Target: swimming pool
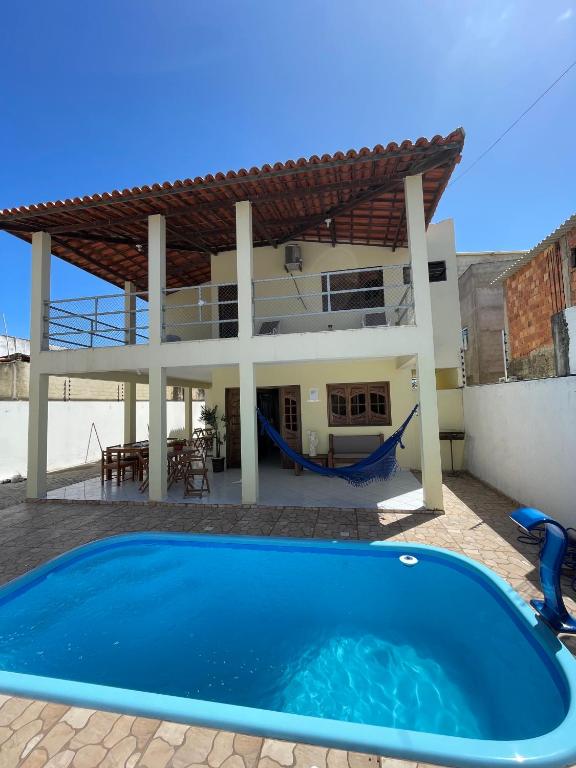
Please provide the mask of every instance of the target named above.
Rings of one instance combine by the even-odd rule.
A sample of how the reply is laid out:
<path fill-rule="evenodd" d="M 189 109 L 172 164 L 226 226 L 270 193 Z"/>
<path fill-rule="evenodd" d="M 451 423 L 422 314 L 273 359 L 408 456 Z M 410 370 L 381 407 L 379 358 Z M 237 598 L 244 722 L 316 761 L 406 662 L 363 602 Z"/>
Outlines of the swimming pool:
<path fill-rule="evenodd" d="M 367 752 L 464 767 L 507 764 L 521 760 L 533 766 L 564 766 L 576 761 L 576 661 L 509 586 L 489 570 L 453 553 L 424 545 L 263 539 L 149 533 L 112 537 L 75 549 L 0 589 L 0 691 Z"/>

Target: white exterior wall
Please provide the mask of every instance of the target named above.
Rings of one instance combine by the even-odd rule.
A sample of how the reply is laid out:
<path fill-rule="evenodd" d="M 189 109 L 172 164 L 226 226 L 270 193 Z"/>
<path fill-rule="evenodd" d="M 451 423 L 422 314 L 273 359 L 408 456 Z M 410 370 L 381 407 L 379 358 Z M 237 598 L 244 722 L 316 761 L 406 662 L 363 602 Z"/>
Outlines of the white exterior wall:
<path fill-rule="evenodd" d="M 466 434 L 465 465 L 472 474 L 524 505 L 536 507 L 556 518 L 566 526 L 576 527 L 576 475 L 574 470 L 576 451 L 576 377 L 563 377 L 470 387 L 464 389 L 464 413 Z"/>
<path fill-rule="evenodd" d="M 428 262 L 446 261 L 447 280 L 440 282 L 431 282 L 430 286 L 436 368 L 460 367 L 461 324 L 458 282 L 458 271 L 455 248 L 455 241 L 453 221 L 449 219 L 428 227 L 427 234 Z"/>
<path fill-rule="evenodd" d="M 103 447 L 123 442 L 123 402 L 73 402 L 50 402 L 48 408 L 48 471 L 56 470 L 85 463 L 91 426 L 94 422 Z M 23 401 L 0 401 L 0 423 L 2 427 L 2 436 L 0 440 L 0 480 L 7 479 L 17 474 L 26 475 L 27 453 L 28 402 Z M 167 427 L 169 435 L 183 433 L 185 425 L 184 401 L 167 402 Z M 148 439 L 148 401 L 142 401 L 137 403 L 137 439 Z M 100 451 L 97 439 L 93 432 L 90 442 L 89 461 L 100 460 Z M 193 412 L 193 428 L 201 426 L 199 417 L 202 403 L 195 400 L 192 404 Z"/>

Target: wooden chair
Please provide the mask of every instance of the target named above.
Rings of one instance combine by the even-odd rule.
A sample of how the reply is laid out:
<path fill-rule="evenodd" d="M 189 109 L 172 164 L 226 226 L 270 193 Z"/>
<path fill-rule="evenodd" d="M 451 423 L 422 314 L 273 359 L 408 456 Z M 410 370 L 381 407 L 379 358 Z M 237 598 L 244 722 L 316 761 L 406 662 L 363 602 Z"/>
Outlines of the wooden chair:
<path fill-rule="evenodd" d="M 132 476 L 132 480 L 136 480 L 138 469 L 138 461 L 137 457 L 125 457 L 115 451 L 111 451 L 108 449 L 102 450 L 101 465 L 101 485 L 104 485 L 104 479 L 113 479 L 115 474 L 118 486 L 126 477 L 126 470 L 131 468 Z"/>
<path fill-rule="evenodd" d="M 206 462 L 206 455 L 201 452 L 197 453 L 185 453 L 187 460 L 184 472 L 184 497 L 195 495 L 202 496 L 204 492 L 210 493 L 210 487 L 208 477 L 208 472 Z M 198 487 L 196 484 L 196 478 L 200 477 L 200 483 Z"/>
<path fill-rule="evenodd" d="M 140 470 L 143 478 L 139 486 L 139 491 L 142 492 L 146 491 L 148 489 L 149 481 L 149 456 L 145 455 L 140 457 Z"/>

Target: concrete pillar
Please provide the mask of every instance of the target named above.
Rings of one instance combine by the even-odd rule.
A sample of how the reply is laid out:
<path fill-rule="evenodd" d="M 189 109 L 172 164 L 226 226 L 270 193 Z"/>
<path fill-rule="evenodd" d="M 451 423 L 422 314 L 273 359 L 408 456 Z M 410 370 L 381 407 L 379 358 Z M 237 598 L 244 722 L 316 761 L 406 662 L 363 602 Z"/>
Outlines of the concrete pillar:
<path fill-rule="evenodd" d="M 240 390 L 241 454 L 242 478 L 242 503 L 252 504 L 257 502 L 259 490 L 256 410 L 256 384 L 254 363 L 245 357 L 248 347 L 245 343 L 253 334 L 252 284 L 253 274 L 253 253 L 252 208 L 249 200 L 236 203 L 237 274 L 238 294 L 238 334 L 241 353 L 239 368 Z"/>
<path fill-rule="evenodd" d="M 136 441 L 136 382 L 124 382 L 124 419 L 123 442 L 127 443 Z"/>
<path fill-rule="evenodd" d="M 43 232 L 35 232 L 32 237 L 32 265 L 31 298 L 30 352 L 31 360 L 43 350 L 48 350 L 48 341 L 45 337 L 46 324 L 45 319 L 47 311 L 45 305 L 50 299 L 51 238 L 50 234 Z"/>
<path fill-rule="evenodd" d="M 31 365 L 29 383 L 29 395 L 27 477 L 27 498 L 34 499 L 46 498 L 47 447 L 48 407 L 48 389 L 49 379 L 48 375 L 35 373 Z"/>
<path fill-rule="evenodd" d="M 32 243 L 30 350 L 29 399 L 27 475 L 27 498 L 43 498 L 46 494 L 48 405 L 48 375 L 40 373 L 39 358 L 41 351 L 48 349 L 48 341 L 45 337 L 46 323 L 45 318 L 47 311 L 46 304 L 50 298 L 51 238 L 48 233 L 38 232 L 33 234 Z"/>
<path fill-rule="evenodd" d="M 253 247 L 252 220 L 252 209 L 250 201 L 243 201 L 235 204 L 236 208 L 236 228 L 238 304 L 238 334 L 240 340 L 250 338 L 253 334 L 252 303 Z"/>
<path fill-rule="evenodd" d="M 414 297 L 416 322 L 419 332 L 419 351 L 417 357 L 420 408 L 419 413 L 422 473 L 424 503 L 428 509 L 443 510 L 442 477 L 438 411 L 435 369 L 435 359 L 430 289 L 428 273 L 428 259 L 422 183 L 422 175 L 407 177 L 404 182 L 408 236 Z"/>
<path fill-rule="evenodd" d="M 159 214 L 148 216 L 148 304 L 149 326 L 149 343 L 150 347 L 161 344 L 163 336 L 163 316 L 162 307 L 164 300 L 164 292 L 166 284 L 166 232 L 165 217 Z"/>
<path fill-rule="evenodd" d="M 256 404 L 256 387 L 255 366 L 250 360 L 239 363 L 240 402 L 241 446 L 242 504 L 257 504 L 259 493 L 258 454 Z"/>
<path fill-rule="evenodd" d="M 165 499 L 167 492 L 167 434 L 166 411 L 166 369 L 155 365 L 149 367 L 149 499 L 155 501 L 161 501 Z"/>
<path fill-rule="evenodd" d="M 136 440 L 136 383 L 124 381 L 124 424 L 123 439 L 124 443 L 133 442 Z M 134 294 L 134 286 L 130 281 L 126 281 L 124 285 L 124 298 L 125 342 L 128 346 L 136 343 L 136 332 L 135 328 L 137 321 L 135 312 L 136 304 L 136 300 Z"/>
<path fill-rule="evenodd" d="M 193 401 L 192 397 L 193 391 L 192 387 L 185 387 L 184 390 L 185 422 L 185 437 L 188 441 L 192 439 L 193 428 Z"/>
<path fill-rule="evenodd" d="M 166 234 L 165 217 L 159 214 L 148 216 L 148 304 L 149 326 L 149 353 L 150 357 L 149 378 L 149 498 L 155 501 L 162 501 L 167 495 L 167 462 L 166 389 L 166 369 L 159 366 L 156 362 L 163 336 L 163 314 L 162 309 L 166 279 Z"/>

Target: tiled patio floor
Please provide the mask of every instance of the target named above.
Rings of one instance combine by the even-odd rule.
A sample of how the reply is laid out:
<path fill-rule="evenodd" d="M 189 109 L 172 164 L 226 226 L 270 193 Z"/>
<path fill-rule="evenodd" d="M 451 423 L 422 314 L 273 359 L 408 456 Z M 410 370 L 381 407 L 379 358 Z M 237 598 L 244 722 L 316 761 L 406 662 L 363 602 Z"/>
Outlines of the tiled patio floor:
<path fill-rule="evenodd" d="M 446 515 L 433 515 L 422 512 L 283 507 L 148 505 L 67 502 L 15 503 L 18 487 L 0 486 L 0 537 L 0 581 L 7 580 L 72 547 L 96 538 L 125 531 L 157 530 L 373 540 L 380 539 L 423 542 L 447 547 L 483 562 L 509 581 L 526 600 L 538 594 L 534 549 L 517 541 L 516 530 L 506 516 L 516 504 L 466 475 L 445 478 Z M 414 768 L 414 763 L 306 746 L 156 721 L 9 697 L 0 697 L 0 768 L 186 768 L 190 766 L 220 768 L 365 768 L 371 765 L 386 768 Z M 569 597 L 569 606 L 576 610 L 576 603 Z M 65 485 L 66 474 L 57 479 Z"/>
<path fill-rule="evenodd" d="M 271 465 L 264 465 L 259 468 L 261 505 L 312 507 L 405 510 L 413 511 L 424 508 L 422 485 L 412 472 L 404 470 L 398 471 L 390 480 L 356 488 L 336 479 L 322 476 L 307 471 L 297 476 L 292 471 Z M 49 499 L 134 502 L 147 501 L 147 493 L 139 492 L 139 483 L 129 479 L 118 486 L 115 481 L 106 481 L 103 485 L 98 477 L 90 477 L 49 490 Z M 200 504 L 241 504 L 241 470 L 229 469 L 216 475 L 209 471 L 210 493 L 205 493 L 203 497 L 191 496 L 183 498 L 183 483 L 177 483 L 168 490 L 168 502 L 173 503 Z"/>

